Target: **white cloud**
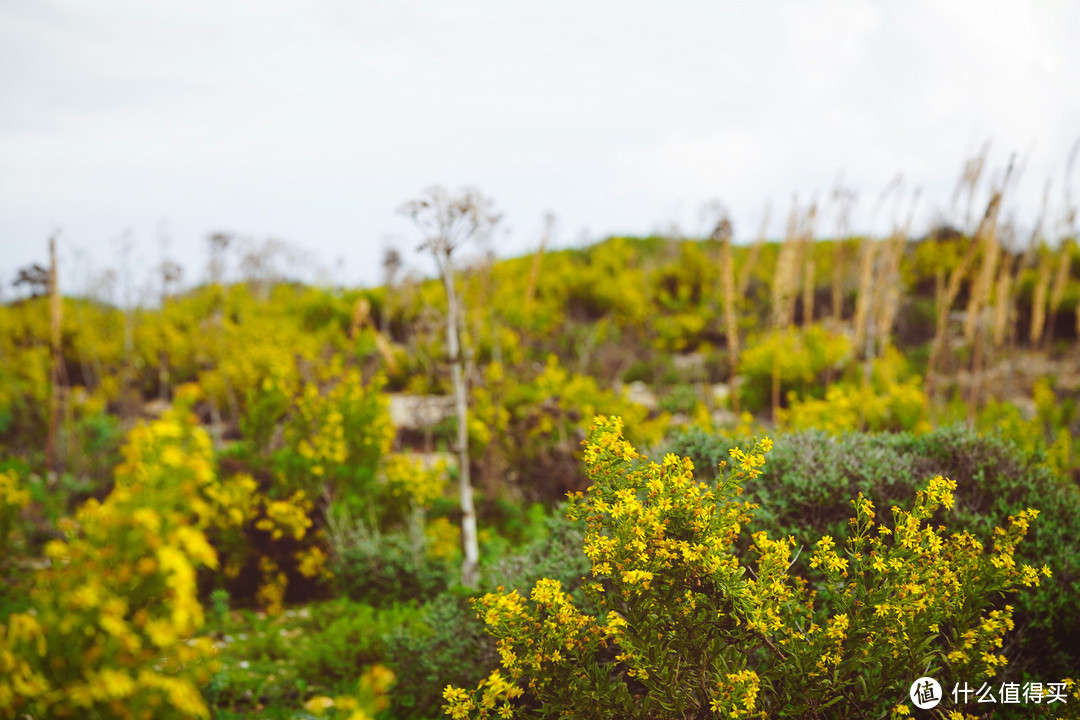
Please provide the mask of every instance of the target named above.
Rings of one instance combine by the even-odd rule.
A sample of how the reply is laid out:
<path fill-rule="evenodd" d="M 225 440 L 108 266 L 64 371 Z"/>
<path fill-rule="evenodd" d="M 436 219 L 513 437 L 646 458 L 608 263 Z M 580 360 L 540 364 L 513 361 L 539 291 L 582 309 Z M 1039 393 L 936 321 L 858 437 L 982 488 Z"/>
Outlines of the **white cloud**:
<path fill-rule="evenodd" d="M 393 214 L 398 205 L 431 183 L 478 185 L 506 211 L 513 251 L 532 247 L 545 209 L 559 213 L 565 242 L 587 226 L 593 234 L 646 231 L 674 220 L 694 231 L 699 202 L 718 196 L 734 211 L 741 235 L 754 234 L 765 201 L 772 199 L 778 231 L 792 194 L 824 197 L 839 174 L 860 193 L 862 214 L 897 172 L 926 191 L 928 207 L 945 205 L 964 159 L 992 137 L 995 165 L 1003 166 L 1011 150 L 1029 154 L 1026 175 L 1017 198 L 1030 218 L 1048 173 L 1060 180 L 1064 156 L 1080 129 L 1080 54 L 1069 30 L 1080 26 L 1080 6 L 1063 1 L 1031 4 L 958 1 L 888 4 L 858 0 L 742 3 L 548 2 L 543 4 L 199 0 L 183 3 L 9 2 L 0 18 L 0 275 L 43 255 L 45 234 L 58 224 L 67 227 L 66 242 L 111 254 L 109 239 L 128 226 L 149 249 L 160 221 L 166 219 L 186 263 L 201 263 L 203 235 L 217 228 L 288 238 L 330 261 L 344 255 L 351 278 L 375 281 L 379 251 L 388 232 L 408 236 L 410 228 Z"/>

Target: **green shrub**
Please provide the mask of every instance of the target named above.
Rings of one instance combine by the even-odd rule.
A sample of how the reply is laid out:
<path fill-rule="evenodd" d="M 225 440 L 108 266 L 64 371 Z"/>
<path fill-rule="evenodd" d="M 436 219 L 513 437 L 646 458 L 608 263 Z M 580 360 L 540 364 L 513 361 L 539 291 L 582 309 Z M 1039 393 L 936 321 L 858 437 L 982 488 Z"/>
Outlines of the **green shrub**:
<path fill-rule="evenodd" d="M 383 607 L 396 602 L 416 601 L 423 602 L 434 597 L 448 588 L 457 576 L 459 569 L 448 560 L 433 558 L 428 555 L 423 544 L 417 544 L 407 533 L 397 532 L 378 534 L 361 532 L 356 535 L 354 541 L 348 544 L 334 544 L 331 566 L 338 592 L 355 601 Z"/>
<path fill-rule="evenodd" d="M 387 635 L 388 664 L 393 668 L 398 680 L 391 698 L 391 717 L 410 718 L 417 720 L 439 718 L 441 714 L 442 691 L 448 684 L 473 685 L 499 665 L 494 639 L 487 635 L 470 604 L 471 595 L 463 589 L 456 589 L 440 595 L 423 608 L 424 628 L 402 628 Z"/>

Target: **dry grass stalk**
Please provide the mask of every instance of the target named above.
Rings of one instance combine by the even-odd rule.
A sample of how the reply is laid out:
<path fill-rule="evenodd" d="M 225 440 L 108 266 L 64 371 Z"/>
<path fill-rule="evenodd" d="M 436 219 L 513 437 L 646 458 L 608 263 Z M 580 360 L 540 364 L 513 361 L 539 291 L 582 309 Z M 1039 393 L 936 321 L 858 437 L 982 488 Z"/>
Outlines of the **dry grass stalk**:
<path fill-rule="evenodd" d="M 1064 295 L 1068 283 L 1072 260 L 1072 253 L 1073 243 L 1071 239 L 1065 241 L 1060 248 L 1060 253 L 1049 300 L 1048 317 L 1050 321 L 1046 339 L 1047 343 L 1053 342 L 1055 319 Z"/>
<path fill-rule="evenodd" d="M 981 252 L 981 260 L 978 273 L 973 283 L 965 316 L 964 333 L 965 340 L 969 343 L 975 342 L 976 325 L 984 307 L 988 305 L 994 278 L 997 273 L 997 268 L 1000 256 L 1000 245 L 997 239 L 996 218 L 998 205 L 992 205 L 994 212 L 992 217 L 988 214 L 986 221 L 980 225 L 977 235 Z"/>
<path fill-rule="evenodd" d="M 803 219 L 800 235 L 800 244 L 803 268 L 802 293 L 802 303 L 803 307 L 802 324 L 808 327 L 814 320 L 815 272 L 814 245 L 813 231 L 816 214 L 816 205 L 811 205 Z"/>
<path fill-rule="evenodd" d="M 877 253 L 877 242 L 867 236 L 861 240 L 860 245 L 861 255 L 858 291 L 856 297 L 855 316 L 853 321 L 854 327 L 854 346 L 859 349 L 864 344 L 867 333 L 867 322 L 869 317 L 873 294 L 873 281 L 875 257 Z"/>
<path fill-rule="evenodd" d="M 767 205 L 764 212 L 758 234 L 754 242 L 749 249 L 745 262 L 738 274 L 737 284 L 739 297 L 745 297 L 749 288 L 751 274 L 759 259 L 766 240 L 766 236 L 771 207 Z"/>
<path fill-rule="evenodd" d="M 798 213 L 797 204 L 793 203 L 784 240 L 780 248 L 772 284 L 772 326 L 776 329 L 785 329 L 794 322 L 794 303 L 798 294 L 799 276 L 798 270 L 800 249 L 798 226 Z"/>
<path fill-rule="evenodd" d="M 721 242 L 721 282 L 723 297 L 723 310 L 731 376 L 735 376 L 737 372 L 740 347 L 737 320 L 737 307 L 738 297 L 736 293 L 734 265 L 732 245 L 732 228 L 729 219 L 725 216 L 718 224 L 712 235 Z M 737 392 L 732 392 L 731 396 L 734 403 L 734 410 L 738 412 Z"/>
<path fill-rule="evenodd" d="M 59 424 L 62 412 L 62 394 L 61 384 L 63 359 L 61 349 L 62 302 L 58 279 L 58 266 L 56 254 L 56 235 L 49 238 L 49 252 L 50 262 L 48 274 L 48 282 L 50 317 L 50 329 L 51 379 L 48 432 L 46 442 L 46 465 L 52 472 L 59 472 L 58 449 Z"/>
<path fill-rule="evenodd" d="M 1047 298 L 1051 275 L 1051 262 L 1049 254 L 1043 254 L 1039 262 L 1033 294 L 1029 339 L 1032 346 L 1037 346 L 1041 341 L 1045 327 Z"/>
<path fill-rule="evenodd" d="M 878 275 L 873 284 L 876 291 L 873 315 L 876 337 L 877 353 L 883 351 L 891 336 L 893 324 L 898 313 L 901 287 L 900 263 L 906 243 L 907 234 L 906 230 L 896 230 L 886 241 L 884 255 Z"/>
<path fill-rule="evenodd" d="M 900 270 L 901 263 L 913 221 L 915 211 L 921 195 L 917 190 L 913 195 L 911 207 L 904 225 L 895 227 L 886 244 L 886 251 L 881 270 L 874 284 L 877 291 L 877 300 L 873 315 L 876 325 L 877 352 L 883 352 L 890 340 L 894 323 L 899 311 L 902 280 Z"/>
<path fill-rule="evenodd" d="M 1000 209 L 1001 192 L 997 191 L 994 195 L 987 213 L 979 228 L 979 235 L 982 239 L 983 261 L 972 294 L 975 303 L 969 303 L 968 313 L 965 323 L 970 325 L 971 339 L 973 346 L 971 376 L 971 386 L 969 396 L 968 423 L 969 427 L 974 427 L 976 419 L 980 394 L 982 363 L 985 342 L 980 319 L 983 307 L 989 303 L 992 282 L 997 270 L 1000 247 L 997 236 L 997 216 Z"/>
<path fill-rule="evenodd" d="M 535 296 L 536 287 L 540 272 L 542 258 L 553 231 L 556 216 L 548 211 L 545 215 L 543 233 L 531 266 L 526 288 L 524 306 L 525 314 L 528 315 Z"/>
<path fill-rule="evenodd" d="M 949 312 L 974 261 L 980 246 L 980 232 L 975 235 L 970 241 L 964 256 L 940 288 L 941 292 L 935 297 L 935 333 L 928 362 L 926 383 L 928 395 L 932 395 L 936 378 L 935 373 L 943 355 L 948 327 L 948 318 Z M 993 193 L 984 218 L 996 217 L 1001 201 L 1001 193 Z"/>
<path fill-rule="evenodd" d="M 832 255 L 831 290 L 831 307 L 834 326 L 838 328 L 842 325 L 843 301 L 843 286 L 847 260 L 847 249 L 845 244 L 848 234 L 851 207 L 854 202 L 855 196 L 853 192 L 837 187 L 833 193 L 833 199 L 838 205 L 836 232 L 833 243 Z"/>
<path fill-rule="evenodd" d="M 1009 325 L 1009 321 L 1013 314 L 1013 277 L 1015 261 L 1006 260 L 1001 265 L 996 284 L 992 332 L 992 340 L 994 348 L 999 348 L 1004 345 Z"/>
<path fill-rule="evenodd" d="M 831 295 L 831 304 L 833 324 L 838 329 L 842 322 L 843 286 L 844 272 L 847 259 L 846 247 L 843 240 L 839 236 L 833 241 L 832 254 Z"/>
<path fill-rule="evenodd" d="M 994 325 L 994 344 L 999 347 L 1007 342 L 1012 346 L 1016 341 L 1017 329 L 1015 321 L 1017 317 L 1016 298 L 1018 292 L 1020 275 L 1027 268 L 1034 264 L 1049 204 L 1050 184 L 1048 180 L 1045 185 L 1040 212 L 1033 227 L 1026 246 L 1022 254 L 1004 262 L 997 286 Z M 1011 223 L 1007 228 L 1012 231 Z"/>

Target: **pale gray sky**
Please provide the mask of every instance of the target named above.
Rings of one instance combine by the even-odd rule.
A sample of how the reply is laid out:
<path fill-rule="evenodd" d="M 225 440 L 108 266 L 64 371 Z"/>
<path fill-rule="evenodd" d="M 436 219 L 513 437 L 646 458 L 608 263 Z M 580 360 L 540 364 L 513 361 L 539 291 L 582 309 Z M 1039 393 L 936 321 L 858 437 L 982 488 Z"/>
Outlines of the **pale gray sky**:
<path fill-rule="evenodd" d="M 535 248 L 545 210 L 558 215 L 557 246 L 617 233 L 643 234 L 677 224 L 687 233 L 702 232 L 701 203 L 717 197 L 732 210 L 739 237 L 754 236 L 767 201 L 774 206 L 771 234 L 779 234 L 793 195 L 826 197 L 839 177 L 860 196 L 854 221 L 867 227 L 878 194 L 900 173 L 907 192 L 922 187 L 924 213 L 947 208 L 963 161 L 991 139 L 991 167 L 1001 169 L 1014 151 L 1027 161 L 1012 208 L 1030 224 L 1048 177 L 1059 200 L 1066 156 L 1080 131 L 1080 2 L 793 0 L 682 2 L 586 1 L 398 2 L 295 0 L 4 0 L 0 7 L 0 280 L 7 286 L 18 267 L 45 259 L 46 237 L 58 226 L 69 289 L 120 261 L 120 237 L 129 232 L 133 273 L 158 261 L 163 234 L 192 282 L 204 278 L 207 233 L 221 229 L 258 239 L 276 237 L 305 249 L 314 261 L 296 266 L 311 276 L 315 263 L 329 269 L 335 281 L 375 283 L 386 237 L 394 237 L 412 265 L 421 266 L 412 229 L 394 210 L 431 184 L 477 186 L 506 215 L 500 253 L 520 253 Z M 878 225 L 892 220 L 892 204 L 877 214 Z"/>

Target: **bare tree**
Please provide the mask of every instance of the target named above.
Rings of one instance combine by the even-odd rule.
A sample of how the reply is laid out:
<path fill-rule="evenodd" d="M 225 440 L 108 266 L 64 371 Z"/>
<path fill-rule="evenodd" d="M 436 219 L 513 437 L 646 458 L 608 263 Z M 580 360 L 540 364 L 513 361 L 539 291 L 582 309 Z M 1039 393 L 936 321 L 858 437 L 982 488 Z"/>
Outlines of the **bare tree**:
<path fill-rule="evenodd" d="M 492 202 L 474 189 L 466 188 L 453 195 L 437 185 L 426 190 L 421 197 L 405 204 L 399 209 L 399 213 L 411 219 L 425 239 L 417 251 L 429 251 L 436 263 L 447 296 L 447 348 L 451 370 L 458 424 L 459 491 L 462 514 L 462 538 L 464 553 L 461 584 L 474 588 L 479 580 L 477 526 L 469 464 L 467 434 L 468 409 L 463 360 L 460 344 L 459 329 L 462 318 L 460 303 L 454 282 L 453 254 L 466 242 L 486 239 L 501 218 L 492 209 Z"/>
<path fill-rule="evenodd" d="M 207 240 L 209 249 L 210 257 L 207 268 L 208 279 L 210 284 L 219 284 L 223 281 L 225 273 L 225 254 L 235 237 L 227 232 L 215 232 L 208 236 Z"/>
<path fill-rule="evenodd" d="M 50 284 L 50 270 L 38 265 L 38 263 L 19 269 L 16 279 L 12 283 L 12 287 L 18 287 L 22 285 L 27 285 L 30 290 L 32 299 L 34 298 L 45 295 L 49 292 Z"/>

